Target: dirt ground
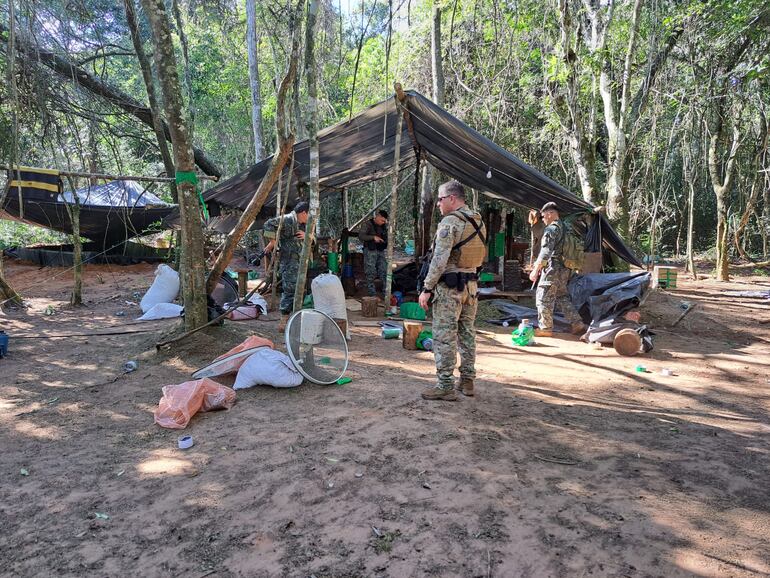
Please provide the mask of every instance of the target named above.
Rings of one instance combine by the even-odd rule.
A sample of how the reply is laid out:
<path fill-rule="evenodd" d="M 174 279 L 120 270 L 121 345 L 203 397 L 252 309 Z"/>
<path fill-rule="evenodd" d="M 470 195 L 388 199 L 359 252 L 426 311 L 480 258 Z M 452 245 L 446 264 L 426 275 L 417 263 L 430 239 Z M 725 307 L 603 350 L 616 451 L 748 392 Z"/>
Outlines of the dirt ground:
<path fill-rule="evenodd" d="M 213 329 L 163 353 L 155 353 L 155 341 L 175 328 L 177 321 L 125 326 L 139 314 L 138 298 L 153 278 L 153 266 L 87 266 L 84 308 L 66 306 L 71 280 L 66 271 L 6 262 L 6 275 L 31 303 L 28 310 L 7 312 L 0 323 L 11 336 L 9 355 L 0 361 L 0 574 L 9 576 L 78 575 L 113 576 L 465 576 L 469 577 L 628 576 L 770 576 L 770 339 L 770 302 L 724 296 L 723 289 L 769 289 L 768 277 L 741 277 L 729 284 L 682 281 L 678 290 L 651 294 L 642 315 L 656 334 L 653 353 L 628 359 L 567 337 L 543 339 L 527 349 L 512 347 L 508 329 L 479 334 L 478 395 L 455 403 L 423 402 L 418 394 L 434 380 L 432 354 L 403 350 L 398 340 L 382 340 L 374 327 L 352 327 L 349 385 L 326 387 L 306 384 L 290 391 L 259 387 L 240 392 L 232 410 L 197 415 L 184 432 L 195 437 L 193 449 L 177 450 L 178 431 L 157 427 L 152 418 L 163 385 L 185 381 L 191 372 L 252 333 L 272 338 L 282 348 L 274 313 L 266 319 Z M 683 299 L 698 306 L 674 329 Z M 62 337 L 74 333 L 103 333 L 109 328 L 143 333 Z M 121 368 L 127 359 L 138 360 L 139 370 L 124 375 Z M 640 362 L 650 373 L 634 372 Z"/>

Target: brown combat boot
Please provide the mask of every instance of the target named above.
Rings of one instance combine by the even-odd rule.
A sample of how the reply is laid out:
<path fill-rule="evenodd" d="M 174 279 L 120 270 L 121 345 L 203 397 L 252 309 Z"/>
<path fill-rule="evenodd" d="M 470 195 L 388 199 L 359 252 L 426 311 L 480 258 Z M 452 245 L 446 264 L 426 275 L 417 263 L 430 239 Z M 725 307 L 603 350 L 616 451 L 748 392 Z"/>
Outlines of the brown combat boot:
<path fill-rule="evenodd" d="M 549 329 L 547 330 L 538 328 L 534 328 L 534 336 L 537 337 L 553 337 L 553 331 Z"/>
<path fill-rule="evenodd" d="M 281 314 L 281 317 L 279 322 L 278 329 L 279 332 L 283 332 L 285 329 L 289 318 L 289 314 Z"/>
<path fill-rule="evenodd" d="M 583 335 L 587 329 L 587 325 L 581 322 L 576 322 L 571 325 L 571 333 L 574 335 Z"/>
<path fill-rule="evenodd" d="M 470 397 L 474 396 L 474 380 L 470 378 L 460 378 L 457 384 L 456 388 L 464 395 Z"/>
<path fill-rule="evenodd" d="M 426 390 L 421 395 L 422 399 L 431 400 L 457 401 L 458 397 L 454 389 L 445 389 L 437 387 Z"/>

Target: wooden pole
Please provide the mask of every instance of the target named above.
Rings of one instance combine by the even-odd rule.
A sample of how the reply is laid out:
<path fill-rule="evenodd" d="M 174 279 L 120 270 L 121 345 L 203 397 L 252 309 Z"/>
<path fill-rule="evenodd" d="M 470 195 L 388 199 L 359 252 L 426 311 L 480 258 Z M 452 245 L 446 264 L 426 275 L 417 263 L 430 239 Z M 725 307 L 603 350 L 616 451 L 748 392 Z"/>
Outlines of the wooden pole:
<path fill-rule="evenodd" d="M 502 255 L 499 256 L 498 260 L 498 264 L 499 270 L 501 277 L 501 286 L 504 291 L 508 288 L 505 285 L 505 275 L 504 271 L 505 267 L 505 236 L 506 230 L 507 210 L 504 206 L 501 210 L 500 232 L 503 233 L 503 250 Z"/>
<path fill-rule="evenodd" d="M 77 189 L 77 182 L 76 178 L 68 177 L 69 184 L 72 191 L 73 203 L 66 205 L 66 209 L 70 218 L 72 226 L 73 254 L 73 287 L 70 301 L 71 305 L 76 306 L 82 305 L 82 245 L 80 235 L 80 199 L 76 193 Z"/>
<path fill-rule="evenodd" d="M 392 285 L 392 267 L 397 218 L 400 157 L 401 136 L 403 124 L 403 115 L 401 101 L 398 96 L 395 98 L 395 104 L 398 115 L 395 138 L 392 184 L 390 196 L 390 212 L 388 222 L 388 237 L 386 267 L 385 299 L 384 304 L 387 311 L 390 304 Z M 395 83 L 395 87 L 396 93 L 403 96 L 403 92 L 399 83 Z"/>
<path fill-rule="evenodd" d="M 127 175 L 117 175 L 98 173 L 94 173 L 79 171 L 58 171 L 61 176 L 77 177 L 108 181 L 123 180 L 128 180 L 142 182 L 175 182 L 175 177 L 155 177 Z M 0 165 L 0 170 L 35 170 L 34 167 L 26 167 L 14 165 L 13 167 L 5 165 Z M 197 174 L 198 180 L 203 180 L 218 181 L 220 177 Z"/>

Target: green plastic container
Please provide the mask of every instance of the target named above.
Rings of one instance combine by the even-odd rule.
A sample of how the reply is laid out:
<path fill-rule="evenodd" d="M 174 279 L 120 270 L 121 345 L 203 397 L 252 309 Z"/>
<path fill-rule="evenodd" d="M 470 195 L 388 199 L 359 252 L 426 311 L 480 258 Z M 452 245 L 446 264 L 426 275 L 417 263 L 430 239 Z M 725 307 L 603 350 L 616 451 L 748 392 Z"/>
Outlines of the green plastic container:
<path fill-rule="evenodd" d="M 331 252 L 327 254 L 327 261 L 329 270 L 333 273 L 337 274 L 339 271 L 339 255 L 335 252 Z"/>
<path fill-rule="evenodd" d="M 422 321 L 426 319 L 426 312 L 420 307 L 419 303 L 413 302 L 404 302 L 400 307 L 400 315 L 402 318 Z"/>
<path fill-rule="evenodd" d="M 489 272 L 481 272 L 479 276 L 479 282 L 490 282 L 494 281 L 494 274 Z"/>

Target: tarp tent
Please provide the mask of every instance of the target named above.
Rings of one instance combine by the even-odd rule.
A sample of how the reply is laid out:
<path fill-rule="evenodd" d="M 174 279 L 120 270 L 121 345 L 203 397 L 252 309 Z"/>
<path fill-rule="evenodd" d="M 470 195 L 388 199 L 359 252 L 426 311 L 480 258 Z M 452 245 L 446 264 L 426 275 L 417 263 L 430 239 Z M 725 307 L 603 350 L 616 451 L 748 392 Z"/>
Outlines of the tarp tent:
<path fill-rule="evenodd" d="M 400 161 L 401 169 L 414 164 L 418 155 L 446 174 L 490 197 L 500 199 L 527 208 L 538 208 L 550 201 L 555 201 L 566 214 L 592 210 L 592 206 L 540 172 L 519 159 L 416 92 L 407 90 L 402 102 L 406 121 L 402 126 Z M 386 177 L 392 173 L 398 112 L 394 97 L 371 107 L 352 118 L 319 132 L 321 196 Z M 220 207 L 245 209 L 268 170 L 269 158 L 206 191 L 204 198 L 212 215 L 220 214 Z M 294 146 L 294 165 L 289 185 L 290 194 L 289 207 L 298 196 L 297 186 L 309 182 L 309 143 L 306 139 Z M 599 226 L 603 246 L 631 264 L 641 266 L 640 262 L 625 245 L 603 216 L 599 215 Z M 276 186 L 264 204 L 275 211 Z M 288 164 L 283 173 L 284 188 L 289 180 Z"/>
<path fill-rule="evenodd" d="M 176 206 L 165 202 L 134 181 L 116 180 L 103 185 L 87 186 L 74 191 L 81 203 L 80 216 L 80 234 L 96 243 L 98 247 L 103 248 L 140 235 L 152 224 L 164 220 Z M 51 229 L 68 234 L 72 234 L 72 224 L 68 209 L 74 199 L 72 191 L 62 192 L 61 180 L 57 171 L 25 168 L 21 171 L 23 210 L 20 210 L 16 184 L 11 174 L 2 208 L 4 213 L 3 217 Z"/>

